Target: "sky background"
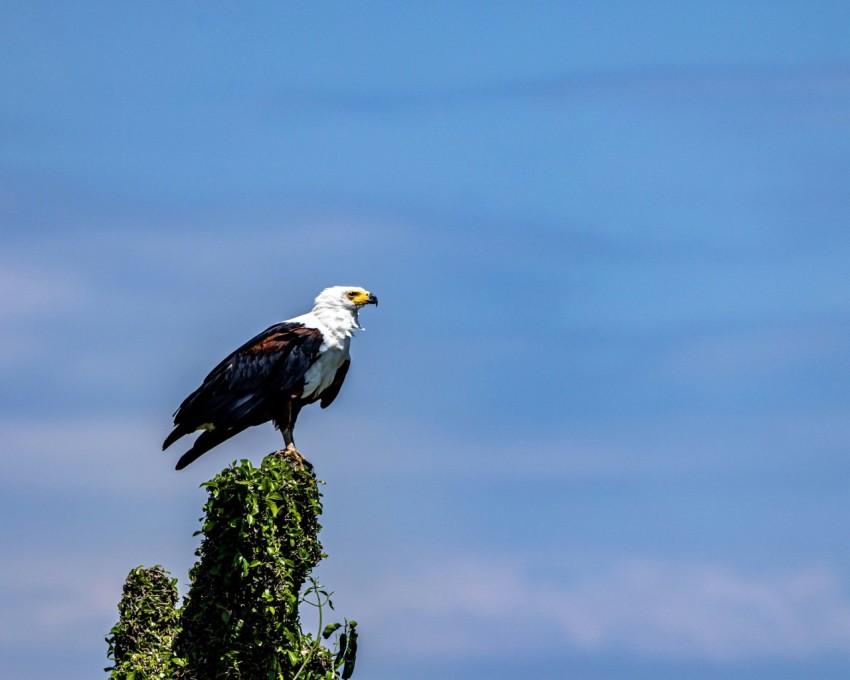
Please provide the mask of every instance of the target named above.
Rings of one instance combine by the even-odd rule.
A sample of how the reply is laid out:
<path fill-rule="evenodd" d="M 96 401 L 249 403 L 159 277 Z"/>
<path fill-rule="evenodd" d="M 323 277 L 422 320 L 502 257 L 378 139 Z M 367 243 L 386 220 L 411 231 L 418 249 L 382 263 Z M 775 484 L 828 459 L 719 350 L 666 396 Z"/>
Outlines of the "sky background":
<path fill-rule="evenodd" d="M 5 2 L 0 8 L 0 677 L 11 680 L 90 679 L 107 665 L 104 636 L 116 620 L 123 579 L 136 564 L 163 564 L 185 585 L 205 495 L 197 486 L 235 458 L 258 460 L 281 443 L 271 425 L 248 431 L 176 474 L 177 450 L 159 451 L 174 409 L 227 352 L 271 323 L 302 313 L 325 285 L 362 285 L 380 296 L 381 307 L 364 311 L 347 384 L 331 410 L 301 414 L 297 442 L 326 483 L 321 581 L 334 592 L 338 613 L 360 621 L 362 679 L 823 680 L 845 678 L 850 655 L 850 46 L 847 2 L 370 3 Z"/>

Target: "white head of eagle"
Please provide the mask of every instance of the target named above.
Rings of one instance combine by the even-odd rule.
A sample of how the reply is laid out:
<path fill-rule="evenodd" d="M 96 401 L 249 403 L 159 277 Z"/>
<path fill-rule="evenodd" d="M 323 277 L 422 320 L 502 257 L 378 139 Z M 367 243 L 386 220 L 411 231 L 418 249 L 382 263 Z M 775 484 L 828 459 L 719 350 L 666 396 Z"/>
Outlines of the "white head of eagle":
<path fill-rule="evenodd" d="M 162 445 L 164 450 L 182 436 L 200 430 L 204 431 L 178 462 L 175 469 L 182 469 L 206 452 L 249 427 L 271 421 L 282 432 L 287 451 L 300 458 L 294 444 L 293 429 L 300 410 L 304 405 L 319 401 L 322 409 L 331 404 L 339 392 L 350 364 L 349 352 L 350 340 L 355 330 L 360 329 L 358 313 L 367 304 L 378 304 L 377 297 L 365 289 L 355 286 L 335 286 L 324 289 L 317 297 L 310 312 L 273 325 L 232 352 L 209 373 L 199 387 L 185 399 L 174 414 L 174 428 Z"/>

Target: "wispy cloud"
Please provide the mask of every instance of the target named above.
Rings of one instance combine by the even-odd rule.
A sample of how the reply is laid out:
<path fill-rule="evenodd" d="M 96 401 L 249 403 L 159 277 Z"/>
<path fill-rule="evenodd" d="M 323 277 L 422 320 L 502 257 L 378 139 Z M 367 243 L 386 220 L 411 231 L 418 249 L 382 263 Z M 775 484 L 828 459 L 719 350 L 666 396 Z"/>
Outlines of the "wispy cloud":
<path fill-rule="evenodd" d="M 338 90 L 311 88 L 290 89 L 280 94 L 276 99 L 279 109 L 295 111 L 383 113 L 474 105 L 559 100 L 575 100 L 624 95 L 637 96 L 644 101 L 668 101 L 672 99 L 695 98 L 704 103 L 708 98 L 758 99 L 778 95 L 800 98 L 825 97 L 844 94 L 850 81 L 850 68 L 842 64 L 831 66 L 801 68 L 744 66 L 730 67 L 709 66 L 677 67 L 631 67 L 484 82 L 473 82 L 451 86 L 396 89 L 366 87 L 358 90 Z"/>
<path fill-rule="evenodd" d="M 818 567 L 798 568 L 754 574 L 714 565 L 669 563 L 637 558 L 598 566 L 559 580 L 535 578 L 532 569 L 515 560 L 454 557 L 427 562 L 408 574 L 380 574 L 381 580 L 344 603 L 371 629 L 382 648 L 416 656 L 485 656 L 558 650 L 565 645 L 575 650 L 623 652 L 650 657 L 699 658 L 722 662 L 761 658 L 786 658 L 822 652 L 847 652 L 850 647 L 850 599 L 845 585 L 834 570 Z"/>
<path fill-rule="evenodd" d="M 6 262 L 0 264 L 0 322 L 36 316 L 66 308 L 78 304 L 87 298 L 87 292 L 81 280 L 75 276 L 35 267 L 15 265 Z"/>
<path fill-rule="evenodd" d="M 300 422 L 305 450 L 321 452 L 346 451 L 346 456 L 333 459 L 334 471 L 347 478 L 369 479 L 377 474 L 396 479 L 400 477 L 439 480 L 450 470 L 452 479 L 488 483 L 498 479 L 519 481 L 603 478 L 645 480 L 661 476 L 692 480 L 708 475 L 748 475 L 768 464 L 774 473 L 805 470 L 811 466 L 812 457 L 833 461 L 837 452 L 850 445 L 850 425 L 833 409 L 796 410 L 792 412 L 749 413 L 744 416 L 713 415 L 656 417 L 650 421 L 619 419 L 612 426 L 567 425 L 545 434 L 518 430 L 508 439 L 486 432 L 456 431 L 449 426 L 424 427 L 417 420 L 391 422 L 360 418 L 350 405 L 340 406 L 334 414 L 305 411 Z M 319 421 L 333 420 L 330 427 L 319 426 Z"/>
<path fill-rule="evenodd" d="M 119 569 L 101 554 L 96 560 L 92 554 L 52 554 L 47 558 L 37 559 L 7 551 L 0 563 L 0 569 L 4 575 L 0 596 L 5 615 L 0 618 L 0 647 L 31 646 L 34 640 L 38 640 L 54 649 L 92 648 L 117 618 L 117 606 L 124 577 Z M 103 658 L 106 652 L 103 644 Z"/>
<path fill-rule="evenodd" d="M 692 384 L 719 385 L 741 380 L 748 381 L 769 378 L 785 378 L 822 363 L 835 360 L 847 351 L 849 331 L 835 324 L 798 324 L 792 327 L 773 324 L 759 328 L 740 328 L 724 333 L 716 332 L 686 341 L 669 355 L 666 368 L 675 376 Z"/>
<path fill-rule="evenodd" d="M 154 494 L 157 498 L 185 491 L 186 481 L 173 473 L 165 454 L 159 450 L 164 434 L 153 425 L 140 420 L 90 418 L 85 421 L 72 420 L 15 422 L 6 422 L 0 430 L 0 449 L 4 454 L 5 483 L 19 489 L 23 487 L 33 491 L 62 490 L 83 495 L 94 492 L 100 495 L 144 498 Z"/>
<path fill-rule="evenodd" d="M 56 336 L 45 332 L 40 325 L 52 315 L 61 315 L 70 310 L 77 309 L 89 299 L 89 294 L 81 278 L 64 267 L 59 271 L 37 266 L 6 262 L 0 262 L 0 368 L 13 367 L 20 362 L 42 355 L 51 347 L 55 346 Z"/>

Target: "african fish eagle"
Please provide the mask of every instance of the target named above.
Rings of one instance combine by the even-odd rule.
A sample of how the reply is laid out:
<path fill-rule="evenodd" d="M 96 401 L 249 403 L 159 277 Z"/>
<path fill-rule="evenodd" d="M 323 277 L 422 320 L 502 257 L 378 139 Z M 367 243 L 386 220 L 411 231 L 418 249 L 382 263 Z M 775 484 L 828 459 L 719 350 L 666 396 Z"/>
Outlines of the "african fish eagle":
<path fill-rule="evenodd" d="M 329 406 L 339 393 L 350 364 L 349 349 L 352 334 L 359 328 L 358 312 L 366 304 L 378 304 L 377 297 L 361 287 L 335 286 L 324 289 L 316 298 L 313 309 L 307 313 L 273 325 L 235 350 L 213 369 L 198 388 L 185 399 L 174 414 L 174 429 L 163 442 L 163 450 L 183 436 L 199 430 L 204 430 L 178 462 L 175 469 L 180 470 L 214 447 L 249 427 L 271 421 L 282 433 L 288 453 L 303 461 L 294 444 L 293 431 L 298 414 L 303 406 L 320 400 L 322 409 Z"/>

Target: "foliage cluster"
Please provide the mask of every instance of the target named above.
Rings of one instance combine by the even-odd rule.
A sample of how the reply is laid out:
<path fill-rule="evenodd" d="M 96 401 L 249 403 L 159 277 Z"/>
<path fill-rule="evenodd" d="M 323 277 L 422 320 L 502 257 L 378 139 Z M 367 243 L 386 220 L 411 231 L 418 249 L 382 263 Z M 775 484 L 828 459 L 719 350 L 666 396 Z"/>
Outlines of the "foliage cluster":
<path fill-rule="evenodd" d="M 356 621 L 322 627 L 322 616 L 332 605 L 329 594 L 308 575 L 324 556 L 318 538 L 321 501 L 315 476 L 292 458 L 272 453 L 256 468 L 247 460 L 235 463 L 204 485 L 208 493 L 202 529 L 203 540 L 196 553 L 198 560 L 190 572 L 190 587 L 182 607 L 176 610 L 176 583 L 158 567 L 131 571 L 120 608 L 121 618 L 108 637 L 113 680 L 140 680 L 147 677 L 174 680 L 333 680 L 352 676 L 357 648 Z M 299 603 L 318 606 L 321 635 L 311 636 L 300 629 Z M 138 632 L 145 627 L 158 632 L 150 638 Z M 321 643 L 333 636 L 331 649 Z M 300 595 L 307 579 L 312 584 Z"/>
<path fill-rule="evenodd" d="M 111 630 L 107 639 L 109 646 L 108 656 L 116 662 L 111 675 L 112 680 L 132 680 L 144 678 L 171 678 L 173 669 L 171 648 L 178 622 L 176 579 L 170 577 L 161 566 L 146 568 L 140 566 L 131 570 L 125 582 L 122 599 L 119 604 L 119 621 Z"/>

